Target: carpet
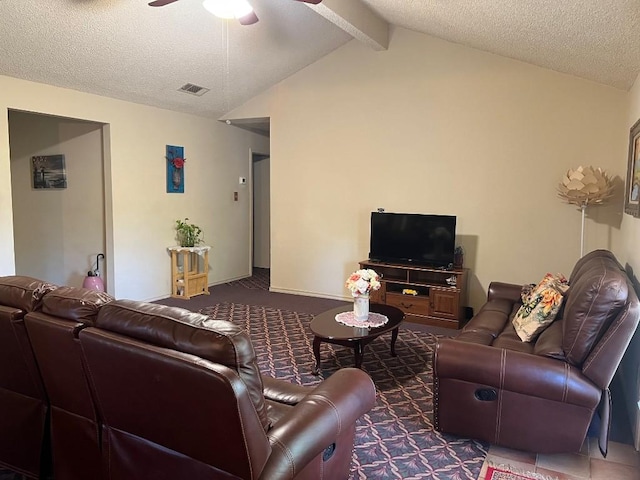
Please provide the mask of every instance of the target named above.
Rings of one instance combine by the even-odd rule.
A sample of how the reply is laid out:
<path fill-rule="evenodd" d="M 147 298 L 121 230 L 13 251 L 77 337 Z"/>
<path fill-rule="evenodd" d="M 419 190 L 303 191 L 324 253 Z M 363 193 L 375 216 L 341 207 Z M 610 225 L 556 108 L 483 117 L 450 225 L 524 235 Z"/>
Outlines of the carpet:
<path fill-rule="evenodd" d="M 226 283 L 226 285 L 243 287 L 247 289 L 264 290 L 268 291 L 270 286 L 270 269 L 262 268 L 253 268 L 252 276 Z"/>
<path fill-rule="evenodd" d="M 436 432 L 433 427 L 432 380 L 431 357 L 437 336 L 401 328 L 396 345 L 397 358 L 390 355 L 390 334 L 384 335 L 367 345 L 364 355 L 363 368 L 373 379 L 379 392 L 376 406 L 358 421 L 351 476 L 352 480 L 379 479 L 421 479 L 474 480 L 478 477 L 489 445 L 478 441 L 460 438 Z M 233 303 L 222 303 L 200 310 L 214 319 L 230 320 L 244 327 L 249 333 L 256 351 L 260 369 L 264 374 L 303 385 L 317 385 L 322 379 L 311 374 L 314 361 L 312 351 L 312 336 L 308 326 L 313 316 L 280 309 Z M 324 343 L 321 346 L 321 372 L 324 379 L 339 369 L 354 366 L 353 349 Z"/>
<path fill-rule="evenodd" d="M 557 480 L 557 477 L 551 477 L 533 472 L 529 472 L 519 471 L 518 469 L 514 469 L 508 466 L 493 466 L 489 465 L 484 480 Z"/>

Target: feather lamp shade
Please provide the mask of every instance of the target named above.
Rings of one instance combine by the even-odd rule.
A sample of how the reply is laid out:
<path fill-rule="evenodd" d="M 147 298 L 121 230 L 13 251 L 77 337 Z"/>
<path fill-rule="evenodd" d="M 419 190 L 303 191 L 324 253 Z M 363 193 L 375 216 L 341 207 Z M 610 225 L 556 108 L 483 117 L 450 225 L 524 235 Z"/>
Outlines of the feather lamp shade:
<path fill-rule="evenodd" d="M 558 187 L 558 196 L 563 199 L 568 203 L 580 206 L 595 205 L 602 204 L 612 196 L 613 192 L 613 185 L 609 177 L 601 168 L 587 167 L 580 166 L 574 170 L 569 169 L 564 177 Z"/>
<path fill-rule="evenodd" d="M 570 204 L 578 205 L 580 207 L 582 216 L 581 221 L 581 234 L 580 255 L 583 256 L 584 252 L 585 220 L 585 215 L 587 207 L 591 205 L 601 205 L 613 196 L 613 185 L 607 174 L 600 168 L 586 167 L 580 166 L 574 170 L 569 169 L 564 177 L 558 187 L 558 196 Z"/>

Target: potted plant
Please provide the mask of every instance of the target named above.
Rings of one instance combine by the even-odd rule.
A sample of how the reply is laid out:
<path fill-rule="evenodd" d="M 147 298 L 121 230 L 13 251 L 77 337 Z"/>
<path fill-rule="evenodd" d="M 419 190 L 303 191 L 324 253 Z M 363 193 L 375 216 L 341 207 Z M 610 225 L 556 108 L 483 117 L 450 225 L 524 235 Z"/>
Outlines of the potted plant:
<path fill-rule="evenodd" d="M 176 220 L 176 227 L 177 235 L 176 237 L 181 247 L 194 247 L 203 241 L 200 237 L 202 230 L 200 227 L 192 223 L 188 223 L 189 219 L 185 218 L 184 220 Z"/>

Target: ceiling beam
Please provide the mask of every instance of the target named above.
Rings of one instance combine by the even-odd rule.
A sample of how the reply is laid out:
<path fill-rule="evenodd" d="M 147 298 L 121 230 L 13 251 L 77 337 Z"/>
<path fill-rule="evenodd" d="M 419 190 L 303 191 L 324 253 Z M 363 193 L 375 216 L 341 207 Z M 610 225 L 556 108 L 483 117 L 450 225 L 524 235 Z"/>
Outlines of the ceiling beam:
<path fill-rule="evenodd" d="M 375 50 L 379 51 L 388 49 L 389 37 L 389 24 L 376 15 L 371 9 L 359 0 L 324 0 L 317 5 L 309 4 L 305 4 L 328 20 L 358 40 L 368 45 Z"/>

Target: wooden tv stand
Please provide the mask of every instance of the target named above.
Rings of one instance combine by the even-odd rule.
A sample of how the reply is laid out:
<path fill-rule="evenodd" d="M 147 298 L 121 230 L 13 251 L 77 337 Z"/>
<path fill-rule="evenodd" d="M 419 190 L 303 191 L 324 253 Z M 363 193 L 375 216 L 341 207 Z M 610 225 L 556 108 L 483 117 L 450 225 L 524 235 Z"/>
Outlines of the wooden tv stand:
<path fill-rule="evenodd" d="M 373 303 L 395 306 L 405 312 L 405 320 L 414 323 L 456 329 L 461 328 L 465 322 L 465 306 L 467 299 L 467 285 L 468 269 L 454 269 L 450 270 L 419 266 L 388 263 L 368 260 L 359 262 L 360 268 L 372 269 L 381 275 L 381 289 L 371 292 L 370 298 Z M 407 289 L 417 291 L 417 296 L 402 292 Z M 455 278 L 455 285 L 450 285 L 446 280 Z"/>

